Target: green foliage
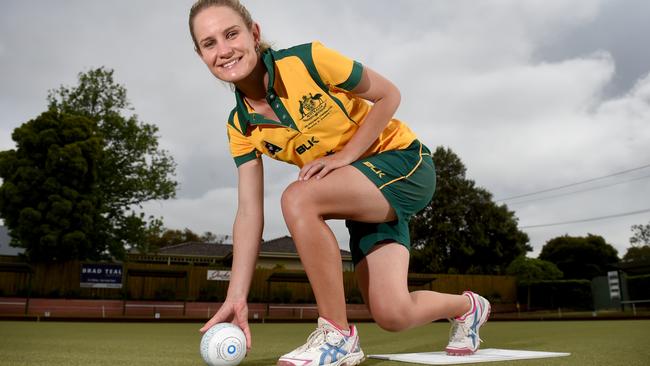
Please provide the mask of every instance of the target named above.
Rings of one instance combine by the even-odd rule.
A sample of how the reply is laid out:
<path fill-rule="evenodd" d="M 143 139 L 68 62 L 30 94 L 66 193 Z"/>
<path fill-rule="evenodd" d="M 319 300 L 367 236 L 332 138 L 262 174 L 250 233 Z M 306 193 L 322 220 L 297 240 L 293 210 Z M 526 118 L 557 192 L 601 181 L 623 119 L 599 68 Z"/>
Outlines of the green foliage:
<path fill-rule="evenodd" d="M 150 232 L 162 226 L 160 220 L 133 211 L 143 202 L 155 199 L 166 199 L 174 197 L 177 184 L 173 179 L 175 163 L 166 151 L 159 149 L 157 138 L 158 129 L 155 125 L 141 122 L 136 115 L 125 116 L 130 109 L 125 88 L 113 81 L 113 70 L 98 68 L 79 75 L 79 84 L 74 87 L 62 87 L 48 94 L 49 112 L 15 130 L 12 136 L 18 149 L 2 152 L 0 156 L 0 175 L 3 179 L 0 212 L 11 232 L 13 245 L 26 248 L 28 257 L 35 260 L 94 259 L 101 255 L 111 255 L 120 259 L 127 249 L 145 246 Z"/>
<path fill-rule="evenodd" d="M 25 248 L 27 257 L 34 260 L 67 260 L 79 258 L 98 259 L 107 248 L 102 236 L 105 220 L 100 214 L 101 199 L 97 161 L 101 160 L 103 142 L 94 122 L 85 117 L 49 111 L 15 129 L 12 136 L 17 145 L 17 149 L 0 152 L 0 177 L 4 180 L 0 190 L 0 212 L 12 238 L 12 245 Z"/>
<path fill-rule="evenodd" d="M 139 248 L 144 252 L 156 252 L 158 249 L 169 246 L 189 242 L 205 242 L 203 243 L 213 242 L 217 239 L 216 235 L 208 231 L 200 235 L 187 228 L 183 230 L 166 229 L 159 225 L 157 228 L 153 228 L 147 232 L 147 236 L 145 239 L 145 245 Z"/>
<path fill-rule="evenodd" d="M 545 280 L 556 280 L 562 278 L 563 274 L 557 267 L 556 265 L 550 262 L 539 259 L 520 256 L 513 261 L 507 268 L 506 274 L 516 276 L 519 284 L 526 285 Z"/>
<path fill-rule="evenodd" d="M 650 262 L 650 245 L 642 245 L 644 246 L 629 247 L 623 257 L 623 261 L 628 262 Z"/>
<path fill-rule="evenodd" d="M 433 155 L 437 173 L 437 185 L 436 192 L 430 204 L 412 218 L 411 224 L 412 254 L 411 271 L 425 273 L 463 273 L 502 274 L 511 261 L 532 249 L 528 244 L 528 236 L 517 228 L 517 220 L 513 213 L 504 205 L 498 206 L 492 200 L 492 195 L 484 189 L 475 186 L 474 182 L 465 177 L 466 170 L 459 157 L 449 149 L 439 147 Z"/>
<path fill-rule="evenodd" d="M 627 277 L 627 287 L 629 294 L 630 300 L 646 300 L 650 299 L 650 275 L 641 275 L 639 276 L 631 276 Z"/>
<path fill-rule="evenodd" d="M 532 283 L 529 285 L 531 295 L 528 310 L 535 309 L 552 309 L 563 308 L 588 310 L 593 308 L 593 302 L 591 285 L 591 281 L 587 280 L 556 280 L 554 281 L 543 281 Z M 527 291 L 518 291 L 520 302 L 524 302 L 523 295 L 524 297 Z"/>
<path fill-rule="evenodd" d="M 104 213 L 109 222 L 108 237 L 111 243 L 111 252 L 120 258 L 125 247 L 140 248 L 146 241 L 141 233 L 155 229 L 160 223 L 151 217 L 149 222 L 141 215 L 134 214 L 132 208 L 152 199 L 168 199 L 174 197 L 177 183 L 170 177 L 174 175 L 175 165 L 174 160 L 166 151 L 159 149 L 157 138 L 158 126 L 139 121 L 137 115 L 125 116 L 132 109 L 126 95 L 126 88 L 113 80 L 113 71 L 101 67 L 79 74 L 79 84 L 74 87 L 61 86 L 58 90 L 50 91 L 48 97 L 49 109 L 83 115 L 96 122 L 99 131 L 105 141 L 103 158 L 98 164 L 99 181 Z"/>
<path fill-rule="evenodd" d="M 604 238 L 600 236 L 590 234 L 585 237 L 573 237 L 566 235 L 549 240 L 542 249 L 539 258 L 553 263 L 564 273 L 564 277 L 568 279 L 585 279 L 590 280 L 595 277 L 606 273 L 609 267 L 619 262 L 616 249 L 611 245 L 605 242 Z"/>
<path fill-rule="evenodd" d="M 644 225 L 633 225 L 631 228 L 633 235 L 630 239 L 630 242 L 633 246 L 640 245 L 650 246 L 650 223 Z"/>

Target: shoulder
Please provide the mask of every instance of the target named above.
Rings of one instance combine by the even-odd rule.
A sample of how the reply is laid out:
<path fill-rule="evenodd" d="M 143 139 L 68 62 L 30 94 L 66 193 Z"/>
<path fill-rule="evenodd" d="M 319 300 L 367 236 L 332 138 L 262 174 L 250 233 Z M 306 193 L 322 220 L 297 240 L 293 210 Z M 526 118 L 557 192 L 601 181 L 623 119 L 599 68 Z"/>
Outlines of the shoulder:
<path fill-rule="evenodd" d="M 297 57 L 305 61 L 309 61 L 313 60 L 313 57 L 323 51 L 328 50 L 321 42 L 316 40 L 311 42 L 297 45 L 293 46 L 289 48 L 278 50 L 273 51 L 274 60 L 278 61 L 288 57 Z"/>

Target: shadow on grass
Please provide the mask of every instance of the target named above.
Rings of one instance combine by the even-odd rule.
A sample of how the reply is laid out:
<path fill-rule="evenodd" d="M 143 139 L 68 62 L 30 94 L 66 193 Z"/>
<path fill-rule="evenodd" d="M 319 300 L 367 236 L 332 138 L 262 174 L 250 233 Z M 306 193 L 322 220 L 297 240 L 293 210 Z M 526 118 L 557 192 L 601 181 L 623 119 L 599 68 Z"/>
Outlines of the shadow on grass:
<path fill-rule="evenodd" d="M 276 365 L 278 360 L 277 356 L 272 358 L 256 359 L 250 359 L 252 360 L 245 359 L 242 363 L 242 365 L 249 366 L 269 366 Z"/>
<path fill-rule="evenodd" d="M 263 358 L 265 359 L 248 360 L 244 360 L 241 365 L 246 366 L 272 366 L 277 364 L 277 358 Z M 370 358 L 366 358 L 362 363 L 363 366 L 378 365 L 383 364 L 387 362 L 392 362 L 392 361 Z"/>

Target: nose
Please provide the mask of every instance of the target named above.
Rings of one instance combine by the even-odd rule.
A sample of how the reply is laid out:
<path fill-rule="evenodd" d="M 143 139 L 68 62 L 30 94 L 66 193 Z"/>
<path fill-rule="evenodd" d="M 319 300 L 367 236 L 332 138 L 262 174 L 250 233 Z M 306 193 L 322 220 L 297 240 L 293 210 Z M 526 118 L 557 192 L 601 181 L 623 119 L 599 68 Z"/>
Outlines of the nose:
<path fill-rule="evenodd" d="M 217 53 L 220 58 L 229 58 L 233 53 L 234 52 L 232 46 L 231 48 L 227 42 L 220 42 L 217 46 Z"/>

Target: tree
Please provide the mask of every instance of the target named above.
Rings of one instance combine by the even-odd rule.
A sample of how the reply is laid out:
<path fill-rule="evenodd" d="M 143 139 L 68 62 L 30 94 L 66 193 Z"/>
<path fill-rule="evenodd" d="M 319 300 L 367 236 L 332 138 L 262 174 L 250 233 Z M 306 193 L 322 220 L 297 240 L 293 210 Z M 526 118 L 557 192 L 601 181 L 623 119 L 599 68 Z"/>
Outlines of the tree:
<path fill-rule="evenodd" d="M 633 235 L 630 239 L 630 243 L 634 246 L 639 245 L 643 245 L 650 246 L 650 222 L 645 225 L 633 225 L 631 228 Z"/>
<path fill-rule="evenodd" d="M 143 214 L 136 214 L 132 209 L 147 201 L 157 199 L 169 199 L 175 196 L 177 182 L 171 178 L 175 173 L 175 163 L 172 157 L 158 146 L 157 126 L 139 121 L 137 115 L 125 116 L 132 108 L 127 98 L 125 86 L 115 83 L 112 70 L 101 67 L 78 75 L 79 83 L 75 88 L 62 86 L 48 95 L 49 109 L 82 115 L 94 120 L 105 142 L 103 158 L 99 163 L 99 184 L 102 195 L 104 214 L 108 221 L 109 235 L 113 255 L 121 256 L 125 248 L 136 248 L 146 245 L 146 235 L 141 234 L 161 224 L 151 217 L 148 223 Z"/>
<path fill-rule="evenodd" d="M 127 249 L 136 248 L 146 245 L 147 232 L 161 225 L 159 220 L 151 217 L 147 220 L 144 214 L 134 212 L 143 202 L 154 199 L 166 199 L 174 197 L 177 184 L 173 179 L 175 164 L 171 156 L 158 147 L 158 128 L 154 125 L 139 121 L 136 115 L 125 116 L 132 109 L 126 97 L 126 89 L 113 80 L 113 71 L 102 67 L 79 74 L 78 86 L 72 87 L 62 87 L 49 93 L 48 99 L 50 115 L 63 116 L 76 116 L 92 123 L 101 153 L 86 156 L 88 164 L 93 166 L 93 216 L 101 217 L 101 224 L 95 225 L 95 238 L 91 244 L 96 247 L 91 253 L 100 252 L 121 258 Z M 30 239 L 21 231 L 14 231 L 12 243 L 16 246 L 24 246 L 36 254 L 35 245 L 52 246 L 52 242 L 45 240 L 27 243 Z M 38 160 L 43 152 L 32 150 L 19 151 L 21 142 L 17 141 L 19 147 L 17 151 L 4 152 L 8 159 L 15 155 L 28 159 Z M 27 167 L 8 163 L 3 170 L 7 177 L 3 186 Z M 18 223 L 18 216 L 6 218 L 7 216 L 18 215 L 20 211 L 1 212 L 6 222 Z M 86 251 L 78 251 L 76 259 L 85 259 Z M 59 131 L 50 131 L 46 133 L 57 135 L 67 133 Z M 17 133 L 13 138 L 23 139 L 23 134 Z M 43 140 L 49 145 L 59 145 L 48 140 Z M 32 208 L 42 213 L 42 206 Z M 46 187 L 32 186 L 35 191 Z M 66 177 L 56 175 L 55 181 Z M 24 154 L 37 154 L 33 156 L 24 157 Z M 15 189 L 9 185 L 7 191 Z M 47 174 L 55 174 L 50 169 Z M 12 201 L 15 206 L 21 203 Z M 30 207 L 28 200 L 25 207 Z M 25 137 L 29 140 L 35 137 Z M 65 214 L 75 214 L 71 211 Z"/>
<path fill-rule="evenodd" d="M 411 225 L 412 250 L 411 270 L 415 272 L 444 273 L 476 273 L 495 274 L 504 273 L 507 266 L 517 257 L 532 249 L 528 244 L 528 236 L 517 228 L 517 220 L 513 213 L 504 205 L 498 206 L 492 200 L 492 195 L 484 189 L 476 187 L 474 182 L 465 177 L 466 170 L 459 157 L 449 149 L 439 147 L 433 155 L 437 173 L 436 192 L 430 204 L 412 218 Z"/>
<path fill-rule="evenodd" d="M 4 180 L 0 190 L 0 213 L 10 231 L 13 246 L 23 247 L 28 258 L 35 260 L 66 260 L 80 258 L 98 259 L 108 248 L 102 234 L 105 222 L 100 213 L 101 201 L 98 183 L 99 173 L 97 163 L 102 157 L 102 140 L 94 122 L 85 117 L 49 111 L 15 129 L 12 136 L 17 145 L 16 150 L 0 151 L 0 177 Z"/>
<path fill-rule="evenodd" d="M 623 257 L 623 261 L 628 262 L 650 262 L 650 245 L 645 245 L 641 246 L 637 246 L 629 247 Z"/>
<path fill-rule="evenodd" d="M 217 241 L 217 236 L 211 232 L 207 231 L 200 236 L 188 228 L 181 230 L 167 229 L 160 227 L 160 230 L 153 230 L 148 233 L 147 244 L 146 248 L 142 248 L 141 252 L 156 252 L 158 249 L 178 244 L 189 242 L 199 242 L 208 243 Z"/>
<path fill-rule="evenodd" d="M 595 235 L 589 234 L 585 237 L 572 237 L 567 235 L 551 239 L 544 245 L 540 253 L 539 258 L 553 263 L 563 272 L 566 279 L 585 279 L 590 280 L 595 277 L 606 273 L 609 266 L 618 263 L 618 259 L 617 250 L 611 245 L 607 243 L 603 237 Z"/>
<path fill-rule="evenodd" d="M 520 256 L 513 261 L 508 267 L 506 271 L 508 275 L 516 276 L 519 284 L 527 287 L 527 308 L 530 309 L 531 303 L 531 285 L 537 282 L 547 280 L 554 280 L 562 278 L 563 274 L 555 264 L 544 260 L 533 258 L 529 258 L 525 256 Z"/>

